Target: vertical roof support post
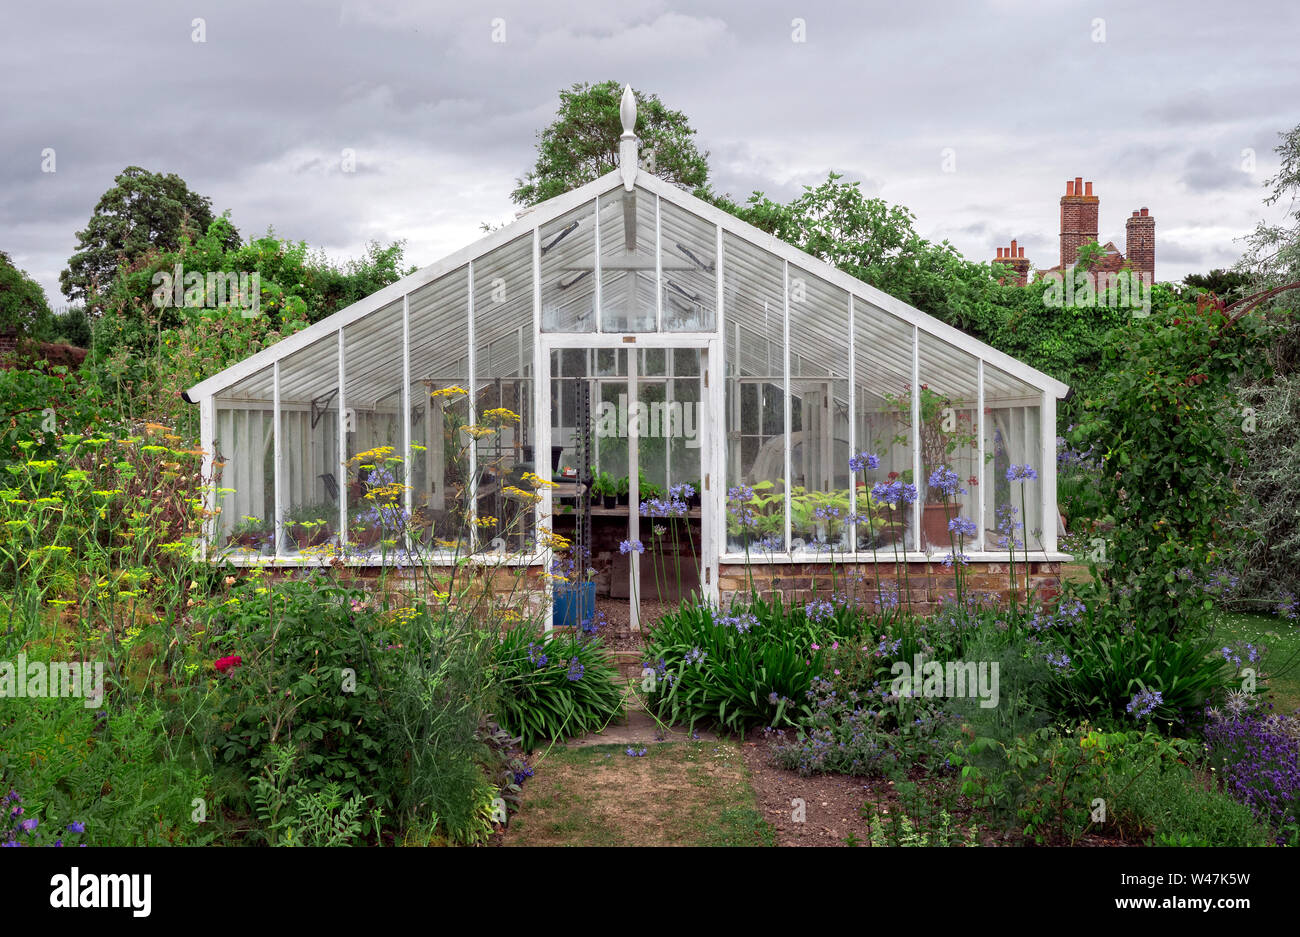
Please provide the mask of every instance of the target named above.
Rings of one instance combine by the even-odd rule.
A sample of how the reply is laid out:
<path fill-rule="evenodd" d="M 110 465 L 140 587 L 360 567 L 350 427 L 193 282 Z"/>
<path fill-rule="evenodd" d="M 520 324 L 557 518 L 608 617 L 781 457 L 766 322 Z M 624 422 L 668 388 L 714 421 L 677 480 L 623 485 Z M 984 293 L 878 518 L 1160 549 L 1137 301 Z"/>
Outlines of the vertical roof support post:
<path fill-rule="evenodd" d="M 281 553 L 285 534 L 284 464 L 283 459 L 281 403 L 281 361 L 277 359 L 273 366 L 273 438 L 274 448 L 273 467 L 274 505 L 273 532 L 274 544 L 273 555 L 277 556 Z"/>
<path fill-rule="evenodd" d="M 912 421 L 913 467 L 917 496 L 913 506 L 913 527 L 915 548 L 919 553 L 922 549 L 922 523 L 923 509 L 928 492 L 927 479 L 923 477 L 924 470 L 921 447 L 921 400 L 919 374 L 919 327 L 913 324 L 912 337 L 912 390 L 911 397 Z"/>
<path fill-rule="evenodd" d="M 856 417 L 856 361 L 855 318 L 856 310 L 853 293 L 849 292 L 848 297 L 848 322 L 849 372 L 848 376 L 849 420 L 849 449 L 851 458 L 856 458 L 858 453 Z M 856 473 L 850 469 L 849 474 L 849 515 L 857 515 L 857 482 Z M 858 550 L 857 523 L 855 518 L 854 523 L 845 524 L 844 529 L 851 542 L 845 549 L 851 548 L 856 557 Z M 868 525 L 868 536 L 870 536 L 870 525 Z"/>
<path fill-rule="evenodd" d="M 411 416 L 410 321 L 409 294 L 403 294 L 402 323 L 402 368 L 403 380 L 401 400 L 402 410 L 402 433 L 403 459 L 402 463 L 403 481 L 404 512 L 407 520 L 404 525 L 406 542 L 401 545 L 409 557 L 417 547 L 417 540 L 412 527 L 413 499 L 413 488 Z M 432 426 L 429 402 L 427 395 L 424 403 L 426 414 L 426 427 Z"/>
<path fill-rule="evenodd" d="M 347 535 L 348 499 L 348 458 L 346 453 L 347 427 L 347 411 L 345 379 L 346 372 L 345 351 L 345 328 L 340 328 L 337 333 L 337 353 L 338 407 L 337 438 L 339 469 L 339 537 L 340 553 L 345 553 L 348 544 Z"/>
<path fill-rule="evenodd" d="M 551 438 L 550 387 L 550 360 L 541 340 L 542 302 L 541 298 L 540 247 L 540 229 L 535 226 L 532 233 L 533 321 L 532 402 L 534 473 L 549 482 L 551 476 L 540 474 L 538 458 L 550 459 Z M 535 527 L 543 572 L 549 574 L 552 560 L 551 541 L 541 535 L 543 521 L 551 516 L 553 498 L 550 485 L 542 485 L 540 489 L 541 501 L 535 506 Z M 544 575 L 545 590 L 544 594 L 545 608 L 543 622 L 544 631 L 550 632 L 554 627 L 553 604 L 553 583 L 549 576 Z"/>
<path fill-rule="evenodd" d="M 1055 440 L 1056 416 L 1056 398 L 1045 389 L 1042 393 L 1042 405 L 1040 411 L 1041 462 L 1040 471 L 1042 507 L 1041 519 L 1043 534 L 1041 545 L 1047 555 L 1057 553 L 1057 523 L 1059 514 L 1057 505 Z"/>
<path fill-rule="evenodd" d="M 475 277 L 475 263 L 471 259 L 467 265 L 467 294 L 466 307 L 468 346 L 467 353 L 468 388 L 467 403 L 467 424 L 474 427 L 477 423 L 477 351 L 476 346 L 474 289 Z M 471 434 L 467 442 L 469 449 L 469 476 L 468 495 L 470 500 L 468 540 L 467 549 L 471 556 L 478 551 L 478 489 L 479 485 L 478 454 L 478 439 Z"/>
<path fill-rule="evenodd" d="M 215 399 L 211 395 L 202 399 L 200 403 L 200 436 L 202 451 L 202 478 L 205 484 L 204 500 L 205 515 L 202 524 L 203 533 L 197 548 L 198 559 L 205 561 L 209 555 L 209 548 L 215 537 L 216 491 L 217 487 L 215 449 Z"/>
<path fill-rule="evenodd" d="M 977 358 L 977 469 L 976 473 L 978 493 L 977 550 L 983 552 L 986 548 L 986 530 L 988 513 L 987 492 L 987 474 L 985 454 L 986 425 L 985 412 L 985 385 L 984 358 Z"/>
<path fill-rule="evenodd" d="M 783 281 L 783 361 L 784 383 L 783 408 L 784 430 L 784 538 L 787 552 L 793 554 L 791 489 L 792 473 L 792 416 L 790 362 L 790 294 L 789 261 L 782 261 Z"/>

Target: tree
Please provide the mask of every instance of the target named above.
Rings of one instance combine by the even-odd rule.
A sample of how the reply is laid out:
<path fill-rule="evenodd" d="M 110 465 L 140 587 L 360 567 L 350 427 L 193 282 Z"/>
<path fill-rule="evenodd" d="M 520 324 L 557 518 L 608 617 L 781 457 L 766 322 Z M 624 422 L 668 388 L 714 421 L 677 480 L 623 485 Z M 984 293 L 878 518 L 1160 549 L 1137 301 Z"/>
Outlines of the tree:
<path fill-rule="evenodd" d="M 596 84 L 577 83 L 570 89 L 560 91 L 560 106 L 555 120 L 539 133 L 537 163 L 510 195 L 516 204 L 533 205 L 585 184 L 617 168 L 621 133 L 620 105 L 623 88 L 617 81 L 607 81 Z M 707 152 L 701 153 L 692 139 L 696 132 L 683 112 L 668 109 L 656 95 L 634 92 L 637 102 L 636 130 L 641 160 L 658 176 L 701 197 L 709 198 Z"/>
<path fill-rule="evenodd" d="M 1219 298 L 1230 302 L 1248 294 L 1251 278 L 1245 273 L 1220 269 L 1213 269 L 1207 274 L 1187 274 L 1183 280 L 1183 285 L 1193 290 L 1212 293 Z"/>
<path fill-rule="evenodd" d="M 0 251 L 0 333 L 15 333 L 21 338 L 42 339 L 46 337 L 51 325 L 52 317 L 43 289 L 23 271 L 15 266 L 7 253 Z"/>
<path fill-rule="evenodd" d="M 98 311 L 120 264 L 132 262 L 150 250 L 176 250 L 184 231 L 202 233 L 207 231 L 214 218 L 209 198 L 195 194 L 178 175 L 153 173 L 137 166 L 129 166 L 115 178 L 114 185 L 101 196 L 84 230 L 77 233 L 78 247 L 60 276 L 60 287 L 70 301 L 84 301 L 90 309 Z M 226 245 L 234 249 L 240 242 L 238 232 L 230 225 Z"/>

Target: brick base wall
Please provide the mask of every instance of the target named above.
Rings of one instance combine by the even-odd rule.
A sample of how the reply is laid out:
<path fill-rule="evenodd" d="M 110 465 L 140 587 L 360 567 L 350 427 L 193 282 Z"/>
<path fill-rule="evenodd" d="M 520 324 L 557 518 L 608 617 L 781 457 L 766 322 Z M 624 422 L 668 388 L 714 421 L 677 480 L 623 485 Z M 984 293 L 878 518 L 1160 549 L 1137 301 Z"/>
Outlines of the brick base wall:
<path fill-rule="evenodd" d="M 765 597 L 779 596 L 786 602 L 805 602 L 815 597 L 828 598 L 836 590 L 854 589 L 869 602 L 875 599 L 877 576 L 874 564 L 793 563 L 753 565 L 748 573 L 744 565 L 722 565 L 719 569 L 719 597 L 724 608 L 736 594 L 743 597 L 752 587 Z M 922 562 L 907 563 L 906 573 L 900 567 L 880 565 L 879 580 L 883 589 L 897 590 L 904 605 L 909 594 L 913 610 L 924 615 L 934 613 L 946 596 L 955 594 L 956 583 L 953 571 L 939 562 Z M 1004 604 L 1010 600 L 1010 564 L 973 562 L 966 567 L 965 586 L 968 592 L 990 594 Z M 1060 562 L 1031 562 L 1027 563 L 1030 600 L 1047 602 L 1060 592 Z M 1017 599 L 1024 602 L 1026 565 L 1017 561 L 1015 569 Z M 862 580 L 853 586 L 847 584 L 858 577 Z"/>

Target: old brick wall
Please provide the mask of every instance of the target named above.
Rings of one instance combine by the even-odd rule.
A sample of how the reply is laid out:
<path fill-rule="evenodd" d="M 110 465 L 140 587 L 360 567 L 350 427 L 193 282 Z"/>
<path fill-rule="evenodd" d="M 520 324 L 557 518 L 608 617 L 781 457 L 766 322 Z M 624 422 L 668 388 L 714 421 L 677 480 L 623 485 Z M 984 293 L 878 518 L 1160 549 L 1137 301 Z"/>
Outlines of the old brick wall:
<path fill-rule="evenodd" d="M 829 598 L 834 592 L 854 589 L 870 603 L 875 600 L 877 575 L 874 564 L 795 563 L 752 565 L 753 587 L 763 596 L 779 595 L 786 602 L 806 602 L 814 598 Z M 879 568 L 879 580 L 883 590 L 897 590 L 903 604 L 910 593 L 912 609 L 920 614 L 932 614 L 946 597 L 955 593 L 956 584 L 953 571 L 939 561 L 906 563 L 907 570 L 883 562 Z M 972 563 L 966 568 L 966 587 L 970 592 L 994 595 L 1003 603 L 1010 601 L 1009 563 Z M 1048 601 L 1060 592 L 1060 562 L 1031 561 L 1027 564 L 1030 599 Z M 733 594 L 743 598 L 750 590 L 750 575 L 744 565 L 722 565 L 719 571 L 720 600 L 725 608 Z M 1017 562 L 1015 568 L 1017 599 L 1023 602 L 1026 564 Z"/>

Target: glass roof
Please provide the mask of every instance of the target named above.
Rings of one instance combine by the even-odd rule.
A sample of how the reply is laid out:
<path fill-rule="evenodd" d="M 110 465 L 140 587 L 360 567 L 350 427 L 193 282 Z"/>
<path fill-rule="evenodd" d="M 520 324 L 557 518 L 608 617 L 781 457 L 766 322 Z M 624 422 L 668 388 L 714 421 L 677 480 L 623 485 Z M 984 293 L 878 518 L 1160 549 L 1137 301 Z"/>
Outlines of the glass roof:
<path fill-rule="evenodd" d="M 188 399 L 271 400 L 274 390 L 274 365 L 279 361 L 281 403 L 308 404 L 330 394 L 339 384 L 339 329 L 344 332 L 348 403 L 366 406 L 393 393 L 402 381 L 404 338 L 409 328 L 409 368 L 412 381 L 482 381 L 530 374 L 537 333 L 572 333 L 578 346 L 592 332 L 665 332 L 726 333 L 727 374 L 816 378 L 836 382 L 835 394 L 849 394 L 848 380 L 870 395 L 897 393 L 918 375 L 941 384 L 946 395 L 975 400 L 981 360 L 987 400 L 1064 395 L 1065 385 L 796 250 L 644 172 L 629 192 L 616 173 L 524 212 L 516 222 L 451 257 L 422 270 L 191 388 Z"/>

